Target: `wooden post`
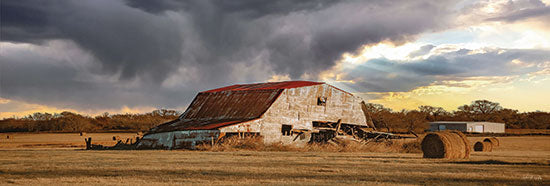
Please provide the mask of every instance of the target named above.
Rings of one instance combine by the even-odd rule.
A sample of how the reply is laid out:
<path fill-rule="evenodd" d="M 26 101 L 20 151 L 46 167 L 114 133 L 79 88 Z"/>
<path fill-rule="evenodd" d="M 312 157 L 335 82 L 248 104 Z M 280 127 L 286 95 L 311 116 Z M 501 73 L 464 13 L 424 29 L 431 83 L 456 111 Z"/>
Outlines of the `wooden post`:
<path fill-rule="evenodd" d="M 91 148 L 91 143 L 92 139 L 90 136 L 87 140 L 85 137 L 86 146 L 86 150 L 90 150 Z"/>
<path fill-rule="evenodd" d="M 341 126 L 341 120 L 340 118 L 337 122 L 337 127 L 335 132 L 337 136 L 339 134 Z"/>
<path fill-rule="evenodd" d="M 417 139 L 419 137 L 414 131 L 410 130 L 410 134 L 411 132 Z"/>

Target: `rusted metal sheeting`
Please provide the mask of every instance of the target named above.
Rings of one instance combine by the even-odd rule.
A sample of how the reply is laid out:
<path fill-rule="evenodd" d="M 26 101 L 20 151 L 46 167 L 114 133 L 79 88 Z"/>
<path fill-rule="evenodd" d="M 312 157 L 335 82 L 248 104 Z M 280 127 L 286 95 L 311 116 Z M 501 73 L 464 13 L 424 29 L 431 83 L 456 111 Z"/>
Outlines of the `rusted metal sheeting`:
<path fill-rule="evenodd" d="M 144 136 L 136 148 L 145 149 L 196 149 L 197 145 L 204 144 L 210 144 L 218 138 L 220 134 L 220 130 L 189 130 L 185 131 L 175 131 L 159 133 L 151 134 Z"/>
<path fill-rule="evenodd" d="M 193 121 L 193 120 L 189 121 L 175 120 L 175 121 L 160 125 L 152 129 L 151 129 L 149 133 L 156 133 L 173 131 L 184 130 L 208 130 L 217 129 L 221 127 L 233 125 L 244 122 L 249 121 L 250 120 L 232 120 L 228 121 L 216 120 L 196 121 L 198 120 Z"/>
<path fill-rule="evenodd" d="M 268 83 L 246 84 L 239 84 L 210 90 L 204 91 L 201 93 L 211 92 L 232 91 L 254 90 L 260 90 L 281 89 L 285 89 L 301 87 L 307 86 L 311 86 L 315 85 L 324 84 L 323 82 L 300 81 L 285 81 L 283 82 L 272 82 Z"/>
<path fill-rule="evenodd" d="M 275 89 L 273 90 L 236 91 L 211 92 L 207 93 L 199 93 L 184 114 L 182 120 L 186 121 L 189 120 L 198 120 L 202 121 L 211 120 L 242 120 L 258 118 L 267 110 L 280 94 L 284 90 Z"/>
<path fill-rule="evenodd" d="M 236 91 L 213 92 L 207 93 L 199 93 L 183 115 L 184 117 L 158 126 L 151 129 L 149 133 L 155 133 L 180 130 L 209 130 L 240 123 L 259 118 L 272 104 L 276 100 L 283 90 L 281 89 L 275 89 L 271 90 Z"/>

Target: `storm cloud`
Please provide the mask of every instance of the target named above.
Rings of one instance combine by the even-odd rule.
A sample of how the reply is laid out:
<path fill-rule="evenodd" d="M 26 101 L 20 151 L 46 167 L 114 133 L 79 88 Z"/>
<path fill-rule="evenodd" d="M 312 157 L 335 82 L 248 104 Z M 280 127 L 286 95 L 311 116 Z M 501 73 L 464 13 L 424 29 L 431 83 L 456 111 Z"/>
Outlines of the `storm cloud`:
<path fill-rule="evenodd" d="M 533 18 L 543 18 L 540 20 L 543 20 L 550 21 L 550 6 L 546 6 L 542 5 L 544 6 L 533 8 L 531 8 L 519 10 L 505 15 L 487 19 L 490 21 L 500 21 L 513 22 L 526 19 Z"/>
<path fill-rule="evenodd" d="M 474 13 L 476 16 L 482 20 L 489 21 L 515 22 L 530 19 L 543 22 L 544 23 L 550 21 L 550 7 L 540 0 L 515 0 L 513 1 L 504 1 L 492 6 L 488 4 L 491 2 L 486 2 L 482 1 L 477 3 L 475 3 L 468 8 L 465 8 L 466 11 L 470 11 L 470 14 Z M 492 10 L 487 14 L 479 14 L 479 12 L 484 12 L 481 10 L 488 8 Z"/>
<path fill-rule="evenodd" d="M 472 77 L 495 77 L 518 76 L 545 70 L 550 60 L 550 50 L 538 49 L 497 49 L 499 48 L 476 53 L 473 50 L 463 49 L 430 56 L 425 59 L 415 60 L 391 60 L 383 58 L 367 60 L 364 64 L 341 70 L 346 72 L 346 78 L 355 82 L 354 84 L 347 83 L 346 86 L 350 87 L 359 92 L 406 92 L 418 87 L 430 85 L 434 82 L 444 80 L 451 80 L 460 81 Z"/>
<path fill-rule="evenodd" d="M 287 75 L 293 79 L 305 78 L 316 80 L 317 74 L 334 66 L 344 52 L 355 53 L 361 46 L 387 41 L 399 44 L 412 39 L 419 34 L 444 28 L 451 19 L 453 1 L 343 1 L 325 1 L 321 0 L 301 1 L 173 1 L 169 0 L 155 1 L 132 0 L 124 1 L 99 0 L 95 1 L 20 1 L 2 1 L 1 21 L 2 51 L 0 55 L 2 70 L 2 97 L 37 103 L 76 109 L 95 109 L 116 108 L 120 105 L 166 107 L 172 108 L 186 106 L 197 91 L 229 84 L 264 81 L 275 75 Z M 55 57 L 67 50 L 74 51 L 69 57 Z"/>

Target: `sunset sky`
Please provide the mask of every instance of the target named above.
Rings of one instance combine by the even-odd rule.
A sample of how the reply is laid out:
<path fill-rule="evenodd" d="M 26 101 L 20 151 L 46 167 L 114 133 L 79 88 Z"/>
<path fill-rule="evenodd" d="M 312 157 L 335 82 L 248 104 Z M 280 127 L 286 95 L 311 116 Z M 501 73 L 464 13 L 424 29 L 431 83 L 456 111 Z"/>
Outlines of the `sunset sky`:
<path fill-rule="evenodd" d="M 115 113 L 143 113 L 162 108 L 184 111 L 197 92 L 227 85 L 271 81 L 302 80 L 323 81 L 355 94 L 368 102 L 381 104 L 394 110 L 414 109 L 421 105 L 439 106 L 451 111 L 474 100 L 486 99 L 520 111 L 550 111 L 550 0 L 486 1 L 417 0 L 373 1 L 353 0 L 255 1 L 190 0 L 182 2 L 174 0 L 58 0 L 39 1 L 23 0 L 1 0 L 0 49 L 0 118 L 24 116 L 36 112 L 60 112 L 65 110 L 93 116 L 104 112 Z"/>

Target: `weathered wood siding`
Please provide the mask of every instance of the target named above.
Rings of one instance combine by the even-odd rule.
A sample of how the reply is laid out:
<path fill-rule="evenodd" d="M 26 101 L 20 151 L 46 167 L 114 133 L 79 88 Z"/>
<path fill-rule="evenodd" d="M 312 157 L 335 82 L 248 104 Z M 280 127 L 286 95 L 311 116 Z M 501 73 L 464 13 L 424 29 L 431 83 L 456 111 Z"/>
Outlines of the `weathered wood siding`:
<path fill-rule="evenodd" d="M 248 122 L 226 127 L 220 129 L 221 132 L 258 132 L 263 136 L 266 143 L 282 142 L 284 144 L 288 144 L 303 145 L 309 141 L 309 136 L 301 136 L 297 138 L 295 134 L 291 136 L 286 136 L 282 135 L 281 128 L 283 124 L 292 125 L 294 129 L 306 129 L 313 130 L 312 121 L 323 121 L 336 122 L 339 118 L 344 123 L 367 126 L 364 114 L 361 109 L 361 100 L 353 95 L 333 87 L 327 84 L 322 84 L 313 86 L 285 89 L 277 99 L 261 118 Z M 326 97 L 326 106 L 321 106 L 317 105 L 318 97 Z"/>

